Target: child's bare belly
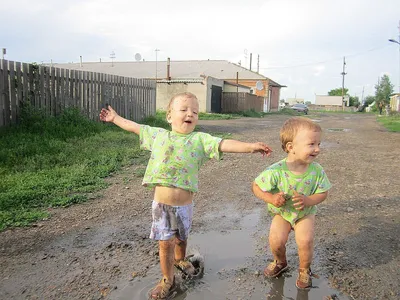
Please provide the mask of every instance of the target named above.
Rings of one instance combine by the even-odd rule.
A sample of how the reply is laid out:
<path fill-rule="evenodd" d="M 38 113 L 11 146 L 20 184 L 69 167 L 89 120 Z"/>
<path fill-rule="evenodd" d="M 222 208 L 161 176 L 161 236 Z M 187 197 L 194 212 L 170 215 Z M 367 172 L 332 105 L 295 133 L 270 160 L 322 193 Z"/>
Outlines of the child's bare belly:
<path fill-rule="evenodd" d="M 155 190 L 154 199 L 157 202 L 173 206 L 183 206 L 192 203 L 194 193 L 183 189 L 174 187 L 156 186 Z"/>

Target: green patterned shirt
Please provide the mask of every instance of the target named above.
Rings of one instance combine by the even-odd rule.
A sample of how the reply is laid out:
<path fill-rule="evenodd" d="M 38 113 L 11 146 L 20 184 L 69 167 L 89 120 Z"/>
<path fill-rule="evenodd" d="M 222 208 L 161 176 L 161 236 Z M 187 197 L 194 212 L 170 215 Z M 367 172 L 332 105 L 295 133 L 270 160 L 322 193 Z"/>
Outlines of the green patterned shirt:
<path fill-rule="evenodd" d="M 143 186 L 153 187 L 157 185 L 177 187 L 186 190 L 194 192 L 198 192 L 198 172 L 200 168 L 208 159 L 213 158 L 221 159 L 222 154 L 219 150 L 219 146 L 222 138 L 214 137 L 209 134 L 200 132 L 193 132 L 189 134 L 181 134 L 161 128 L 152 127 L 145 125 L 140 125 L 140 149 L 152 151 L 143 180 Z"/>
<path fill-rule="evenodd" d="M 316 206 L 305 207 L 303 210 L 299 211 L 294 208 L 292 198 L 293 194 L 293 190 L 295 190 L 299 193 L 307 196 L 328 191 L 332 187 L 326 174 L 321 166 L 317 162 L 312 162 L 305 173 L 298 175 L 293 174 L 288 168 L 286 164 L 286 158 L 270 166 L 259 175 L 255 180 L 255 182 L 262 191 L 274 194 L 280 192 L 284 192 L 287 200 L 284 205 L 278 208 L 268 202 L 268 210 L 274 215 L 279 214 L 294 227 L 295 222 L 307 215 L 316 213 Z"/>

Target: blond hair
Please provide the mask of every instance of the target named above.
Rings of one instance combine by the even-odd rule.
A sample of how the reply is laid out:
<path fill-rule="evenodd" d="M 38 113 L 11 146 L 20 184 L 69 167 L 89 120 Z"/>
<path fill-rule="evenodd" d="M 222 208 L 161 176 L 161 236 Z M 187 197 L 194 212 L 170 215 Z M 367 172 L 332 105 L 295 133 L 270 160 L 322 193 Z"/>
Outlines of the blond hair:
<path fill-rule="evenodd" d="M 182 92 L 177 94 L 171 98 L 167 106 L 167 117 L 169 113 L 170 114 L 174 100 L 181 97 L 183 98 L 187 98 L 196 99 L 194 100 L 198 101 L 197 97 L 193 93 L 187 92 Z"/>
<path fill-rule="evenodd" d="M 280 131 L 280 135 L 281 145 L 283 150 L 288 153 L 287 146 L 286 148 L 287 143 L 292 142 L 293 142 L 294 139 L 297 133 L 302 129 L 310 130 L 312 131 L 321 132 L 322 130 L 319 124 L 318 124 L 307 118 L 303 117 L 293 117 L 287 120 L 286 120 L 282 127 Z"/>

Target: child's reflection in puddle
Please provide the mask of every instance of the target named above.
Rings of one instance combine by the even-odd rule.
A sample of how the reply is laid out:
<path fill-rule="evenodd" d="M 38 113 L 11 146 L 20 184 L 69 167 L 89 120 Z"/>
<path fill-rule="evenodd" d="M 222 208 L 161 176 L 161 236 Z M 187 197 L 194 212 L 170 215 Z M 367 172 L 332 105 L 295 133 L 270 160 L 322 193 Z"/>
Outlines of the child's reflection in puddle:
<path fill-rule="evenodd" d="M 284 292 L 285 276 L 281 276 L 277 278 L 272 278 L 268 280 L 271 284 L 271 288 L 269 292 L 266 296 L 266 299 L 271 300 L 278 300 L 291 299 L 295 300 L 292 298 L 289 298 L 284 296 Z M 303 290 L 297 289 L 297 291 L 296 300 L 309 300 L 309 296 L 308 295 L 310 290 Z"/>

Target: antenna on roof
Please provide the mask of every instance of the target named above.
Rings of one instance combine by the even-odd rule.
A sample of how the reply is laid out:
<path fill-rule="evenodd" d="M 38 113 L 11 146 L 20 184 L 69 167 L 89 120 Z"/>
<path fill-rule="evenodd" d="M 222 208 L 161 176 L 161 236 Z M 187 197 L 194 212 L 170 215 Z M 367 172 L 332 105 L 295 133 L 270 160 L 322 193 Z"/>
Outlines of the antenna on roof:
<path fill-rule="evenodd" d="M 115 57 L 116 59 L 115 53 L 113 50 L 110 55 L 111 61 L 112 59 L 112 66 L 113 68 L 113 64 Z"/>
<path fill-rule="evenodd" d="M 136 53 L 135 56 L 135 60 L 138 61 L 136 62 L 141 61 L 142 57 L 140 53 Z"/>

